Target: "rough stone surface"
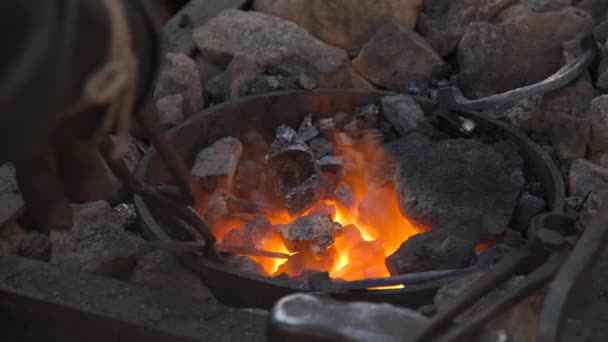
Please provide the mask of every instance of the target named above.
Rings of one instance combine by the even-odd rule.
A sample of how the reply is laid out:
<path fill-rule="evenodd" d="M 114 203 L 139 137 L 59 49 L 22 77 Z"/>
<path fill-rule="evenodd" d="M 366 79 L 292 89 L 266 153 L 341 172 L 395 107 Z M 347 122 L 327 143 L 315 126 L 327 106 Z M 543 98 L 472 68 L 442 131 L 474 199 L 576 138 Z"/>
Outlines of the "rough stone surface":
<path fill-rule="evenodd" d="M 180 94 L 175 94 L 164 97 L 155 102 L 158 110 L 158 120 L 162 127 L 166 130 L 174 127 L 181 123 L 184 119 L 184 97 Z"/>
<path fill-rule="evenodd" d="M 72 205 L 74 223 L 71 232 L 63 232 L 51 231 L 52 248 L 51 263 L 72 271 L 82 271 L 119 279 L 128 279 L 136 263 L 136 256 L 134 247 L 115 212 L 104 200 L 80 205 Z"/>
<path fill-rule="evenodd" d="M 537 12 L 545 12 L 558 10 L 573 4 L 573 0 L 519 0 L 519 3 L 525 5 L 531 9 Z"/>
<path fill-rule="evenodd" d="M 255 9 L 263 12 L 289 20 L 298 24 L 326 43 L 342 48 L 353 56 L 357 54 L 361 47 L 379 26 L 392 18 L 405 28 L 413 30 L 416 24 L 418 13 L 424 0 L 379 0 L 371 2 L 359 1 L 354 6 L 351 0 L 335 0 L 331 1 L 319 0 L 255 0 Z"/>
<path fill-rule="evenodd" d="M 248 71 L 247 75 L 255 74 L 261 70 L 263 75 L 279 74 L 298 81 L 300 87 L 306 89 L 319 87 L 330 88 L 350 85 L 351 72 L 348 56 L 344 51 L 319 41 L 302 28 L 293 23 L 258 12 L 246 12 L 235 10 L 227 10 L 204 25 L 196 29 L 193 36 L 199 51 L 204 59 L 210 63 L 226 68 L 237 55 L 246 63 L 247 67 L 257 69 L 252 72 Z M 248 76 L 248 80 L 255 81 L 257 77 Z M 247 87 L 248 82 L 241 82 L 246 84 L 240 88 Z M 233 84 L 230 78 L 226 84 Z"/>
<path fill-rule="evenodd" d="M 208 298 L 212 296 L 209 291 L 198 277 L 182 267 L 174 255 L 167 251 L 161 250 L 157 250 L 149 253 L 138 263 L 129 279 L 130 283 L 149 287 L 191 297 L 196 297 L 200 299 Z"/>
<path fill-rule="evenodd" d="M 251 274 L 265 276 L 269 276 L 260 265 L 250 258 L 244 256 L 233 254 L 223 255 L 222 262 L 230 267 L 232 267 L 242 272 Z"/>
<path fill-rule="evenodd" d="M 443 60 L 423 38 L 415 32 L 404 28 L 394 21 L 390 21 L 380 27 L 380 28 L 362 48 L 357 58 L 353 60 L 353 68 L 361 75 L 374 84 L 386 89 L 398 91 L 403 91 L 407 89 L 408 84 L 413 83 L 417 84 L 424 88 L 428 87 L 433 79 L 437 80 L 446 75 L 449 67 Z"/>
<path fill-rule="evenodd" d="M 593 218 L 598 212 L 598 211 L 605 202 L 608 201 L 608 186 L 596 189 L 590 193 L 585 202 L 579 216 L 577 221 L 577 225 L 580 232 L 587 228 Z"/>
<path fill-rule="evenodd" d="M 281 233 L 283 240 L 291 251 L 301 251 L 307 244 L 314 255 L 320 255 L 333 245 L 336 236 L 342 228 L 340 224 L 334 222 L 329 214 L 322 213 L 316 213 L 311 215 L 301 216 L 294 221 L 286 225 L 279 226 L 277 230 Z"/>
<path fill-rule="evenodd" d="M 592 15 L 597 24 L 599 22 L 606 12 L 608 8 L 608 3 L 604 0 L 582 0 L 576 5 L 585 10 Z"/>
<path fill-rule="evenodd" d="M 43 261 L 47 261 L 50 259 L 51 247 L 51 243 L 49 237 L 36 231 L 32 231 L 26 235 L 19 245 L 19 255 L 29 258 Z"/>
<path fill-rule="evenodd" d="M 593 100 L 591 104 L 590 117 L 590 123 L 591 131 L 589 149 L 589 158 L 594 162 L 604 167 L 608 167 L 608 95 L 604 95 Z"/>
<path fill-rule="evenodd" d="M 183 114 L 188 117 L 197 112 L 203 108 L 203 92 L 197 64 L 189 57 L 180 53 L 167 53 L 164 58 L 157 83 L 154 95 L 157 100 L 170 95 L 181 94 L 183 97 Z"/>
<path fill-rule="evenodd" d="M 537 321 L 539 313 L 535 301 L 534 296 L 524 300 L 495 318 L 488 324 L 488 328 L 493 329 L 505 329 L 513 341 L 532 342 L 536 341 L 536 333 Z M 482 272 L 476 272 L 453 281 L 439 289 L 434 299 L 434 303 L 439 311 L 443 310 L 463 294 L 485 274 Z M 522 276 L 517 276 L 503 283 L 499 287 L 480 299 L 476 304 L 472 306 L 457 318 L 456 322 L 464 322 L 473 315 L 483 310 L 517 286 L 526 278 Z"/>
<path fill-rule="evenodd" d="M 390 183 L 394 184 L 396 181 L 397 174 L 399 167 L 399 161 L 403 155 L 407 155 L 408 151 L 417 149 L 420 146 L 430 143 L 428 137 L 416 132 L 405 137 L 383 145 L 374 156 L 371 162 L 370 170 L 367 177 L 367 181 L 376 186 L 381 186 Z"/>
<path fill-rule="evenodd" d="M 404 242 L 396 252 L 386 258 L 385 262 L 388 270 L 393 275 L 438 270 L 461 268 L 465 267 L 473 254 L 476 243 L 476 239 L 472 237 L 464 238 L 452 234 L 446 229 L 438 229 L 435 226 L 431 232 L 414 235 Z"/>
<path fill-rule="evenodd" d="M 408 96 L 404 95 L 397 95 L 381 98 L 382 106 L 384 118 L 392 124 L 400 135 L 404 136 L 425 126 L 426 122 L 424 113 L 415 100 Z"/>
<path fill-rule="evenodd" d="M 589 115 L 590 103 L 597 94 L 589 80 L 583 77 L 572 84 L 544 95 L 540 104 L 532 114 L 531 126 L 534 132 L 549 136 L 558 155 L 563 160 L 570 161 L 576 158 L 585 157 L 590 137 L 590 124 Z"/>
<path fill-rule="evenodd" d="M 399 159 L 401 164 L 397 184 L 397 190 L 402 213 L 420 224 L 432 227 L 450 222 L 458 222 L 461 226 L 462 233 L 469 236 L 479 234 L 495 235 L 504 233 L 516 205 L 518 197 L 524 186 L 521 159 L 516 150 L 512 152 L 508 144 L 500 144 L 495 148 L 476 141 L 459 139 L 440 141 L 436 143 L 419 144 L 415 147 L 403 152 Z"/>
<path fill-rule="evenodd" d="M 434 0 L 425 0 L 424 9 L 419 18 L 419 29 L 422 35 L 437 52 L 442 56 L 448 55 L 455 50 L 469 24 L 473 22 L 484 21 L 490 20 L 508 6 L 512 4 L 515 0 L 464 0 L 456 1 Z"/>
<path fill-rule="evenodd" d="M 583 10 L 569 6 L 561 10 L 543 13 L 536 13 L 524 6 L 514 6 L 501 15 L 501 22 L 494 24 L 483 22 L 475 22 L 469 25 L 458 47 L 458 58 L 460 69 L 460 86 L 466 97 L 476 98 L 486 96 L 534 83 L 547 77 L 559 69 L 562 63 L 562 42 L 592 33 L 595 27 L 591 16 Z"/>
<path fill-rule="evenodd" d="M 600 188 L 608 185 L 608 169 L 600 166 L 594 163 L 584 159 L 577 159 L 571 165 L 568 177 L 568 191 L 570 195 L 581 199 L 586 197 L 591 192 Z"/>
<path fill-rule="evenodd" d="M 238 139 L 231 137 L 226 137 L 217 141 L 209 147 L 205 148 L 198 153 L 195 158 L 194 165 L 191 174 L 205 183 L 212 182 L 221 187 L 230 188 L 240 160 L 244 148 Z"/>
<path fill-rule="evenodd" d="M 221 242 L 233 245 L 250 247 L 251 246 L 261 249 L 268 240 L 272 237 L 273 231 L 273 227 L 266 217 L 258 215 L 244 225 L 233 229 L 225 234 Z"/>

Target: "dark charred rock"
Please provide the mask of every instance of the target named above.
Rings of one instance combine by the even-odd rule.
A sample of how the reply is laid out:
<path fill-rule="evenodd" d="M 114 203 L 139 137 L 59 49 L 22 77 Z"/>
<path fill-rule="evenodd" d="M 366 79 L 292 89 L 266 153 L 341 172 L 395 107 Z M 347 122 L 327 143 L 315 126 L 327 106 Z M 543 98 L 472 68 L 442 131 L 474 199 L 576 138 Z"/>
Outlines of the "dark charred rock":
<path fill-rule="evenodd" d="M 317 137 L 310 142 L 309 145 L 312 150 L 314 157 L 317 159 L 324 157 L 333 152 L 333 146 L 330 141 L 325 138 L 321 137 Z"/>
<path fill-rule="evenodd" d="M 301 140 L 305 142 L 309 142 L 320 134 L 319 130 L 315 126 L 312 121 L 312 114 L 308 114 L 305 118 L 299 127 L 298 131 L 298 135 Z"/>
<path fill-rule="evenodd" d="M 330 247 L 333 245 L 336 236 L 342 228 L 341 225 L 333 221 L 330 215 L 319 213 L 299 217 L 294 221 L 286 225 L 279 226 L 277 229 L 281 234 L 286 245 L 292 252 L 304 250 L 308 246 L 313 255 L 318 257 Z"/>
<path fill-rule="evenodd" d="M 359 138 L 360 134 L 360 130 L 362 125 L 358 119 L 354 119 L 347 123 L 344 127 L 344 132 L 345 132 L 351 137 L 355 139 Z"/>
<path fill-rule="evenodd" d="M 26 237 L 26 233 L 15 221 L 7 222 L 7 225 L 0 230 L 0 256 L 14 255 L 18 254 L 20 245 L 22 240 Z"/>
<path fill-rule="evenodd" d="M 203 220 L 208 226 L 213 228 L 230 214 L 227 201 L 228 195 L 225 191 L 216 191 L 211 197 L 203 214 Z"/>
<path fill-rule="evenodd" d="M 358 119 L 362 121 L 368 126 L 373 126 L 377 124 L 379 120 L 380 116 L 380 108 L 374 104 L 369 104 L 360 107 L 356 109 L 356 115 Z"/>
<path fill-rule="evenodd" d="M 420 146 L 430 143 L 430 140 L 425 136 L 419 133 L 413 133 L 406 137 L 393 141 L 382 146 L 374 156 L 370 164 L 370 169 L 367 180 L 372 184 L 376 186 L 381 186 L 388 183 L 395 183 L 400 160 L 401 156 L 406 154 L 410 151 L 415 150 Z"/>
<path fill-rule="evenodd" d="M 51 243 L 49 237 L 36 231 L 32 231 L 26 235 L 26 236 L 21 242 L 19 246 L 19 255 L 29 258 L 35 259 L 43 261 L 49 261 L 51 252 Z"/>
<path fill-rule="evenodd" d="M 273 227 L 266 217 L 257 214 L 253 219 L 248 222 L 243 226 L 235 228 L 224 235 L 222 242 L 233 245 L 242 246 L 254 246 L 257 248 L 262 249 L 262 247 L 271 237 L 273 233 Z"/>
<path fill-rule="evenodd" d="M 263 276 L 269 276 L 267 272 L 263 268 L 263 267 L 250 258 L 243 256 L 235 254 L 226 254 L 221 256 L 221 261 L 228 266 L 236 269 L 244 273 Z"/>
<path fill-rule="evenodd" d="M 458 58 L 460 70 L 460 86 L 466 97 L 475 98 L 491 95 L 527 85 L 543 80 L 559 69 L 562 64 L 562 42 L 593 32 L 595 26 L 590 15 L 583 10 L 568 6 L 562 10 L 536 14 L 524 6 L 514 6 L 500 14 L 500 21 L 494 24 L 483 22 L 474 22 L 469 25 L 458 47 Z"/>
<path fill-rule="evenodd" d="M 398 91 L 403 91 L 411 84 L 418 84 L 421 91 L 428 88 L 431 83 L 432 79 L 438 79 L 446 76 L 449 69 L 448 65 L 418 33 L 404 28 L 394 21 L 389 21 L 379 29 L 363 47 L 357 58 L 353 60 L 353 68 L 360 74 L 373 83 L 387 89 Z"/>
<path fill-rule="evenodd" d="M 511 226 L 514 229 L 518 231 L 525 231 L 533 217 L 547 210 L 547 206 L 545 201 L 543 198 L 535 196 L 527 192 L 524 192 L 519 199 L 518 203 L 513 215 Z"/>
<path fill-rule="evenodd" d="M 137 225 L 138 219 L 137 213 L 134 205 L 130 203 L 123 203 L 118 205 L 113 208 L 117 214 L 122 225 L 128 230 L 136 230 L 135 227 Z"/>
<path fill-rule="evenodd" d="M 276 131 L 276 137 L 266 158 L 270 172 L 273 191 L 274 194 L 291 214 L 298 214 L 306 210 L 318 202 L 324 196 L 324 178 L 311 150 L 298 136 L 294 130 L 287 126 L 279 126 Z"/>
<path fill-rule="evenodd" d="M 521 191 L 525 185 L 521 168 L 511 166 L 504 156 L 492 147 L 476 141 L 459 139 L 440 141 L 436 143 L 418 144 L 415 149 L 408 149 L 399 156 L 400 168 L 397 184 L 397 192 L 402 213 L 416 222 L 425 226 L 434 227 L 439 223 L 456 222 L 455 228 L 468 231 L 463 233 L 476 235 L 480 233 L 487 236 L 496 236 L 502 234 L 507 227 Z"/>
<path fill-rule="evenodd" d="M 574 0 L 519 0 L 519 3 L 525 5 L 531 9 L 536 12 L 545 12 L 559 10 L 567 6 L 571 6 Z"/>
<path fill-rule="evenodd" d="M 213 188 L 219 187 L 228 189 L 232 187 L 233 179 L 237 169 L 239 161 L 242 155 L 243 147 L 238 139 L 231 137 L 226 137 L 217 141 L 212 145 L 204 149 L 197 154 L 195 158 L 194 165 L 192 169 L 192 175 L 204 184 L 209 185 Z"/>
<path fill-rule="evenodd" d="M 336 250 L 332 246 L 326 250 L 318 254 L 314 254 L 309 250 L 304 250 L 301 252 L 291 255 L 289 259 L 278 268 L 277 273 L 286 273 L 292 275 L 302 275 L 308 273 L 312 270 L 316 272 L 327 272 L 331 270 L 338 257 Z"/>
<path fill-rule="evenodd" d="M 599 23 L 601 19 L 604 15 L 608 9 L 608 3 L 602 0 L 582 0 L 576 5 L 585 10 L 592 15 L 596 23 Z"/>
<path fill-rule="evenodd" d="M 588 196 L 583 206 L 577 221 L 577 226 L 580 233 L 585 230 L 588 226 L 593 218 L 598 212 L 598 211 L 602 206 L 605 201 L 608 201 L 608 185 L 606 187 L 592 191 Z"/>
<path fill-rule="evenodd" d="M 594 163 L 584 159 L 577 159 L 572 163 L 568 177 L 568 191 L 571 196 L 574 196 L 582 200 L 590 193 L 596 189 L 607 186 L 608 184 L 608 169 L 600 166 Z"/>
<path fill-rule="evenodd" d="M 384 118 L 392 124 L 401 136 L 405 136 L 412 132 L 420 129 L 426 126 L 426 122 L 424 113 L 420 107 L 411 97 L 403 95 L 396 95 L 382 98 L 382 105 Z"/>
<path fill-rule="evenodd" d="M 418 234 L 413 236 L 403 243 L 397 251 L 386 258 L 386 265 L 389 271 L 393 275 L 421 272 L 433 270 L 438 270 L 460 268 L 466 267 L 470 259 L 473 255 L 475 246 L 477 242 L 474 238 L 465 239 L 451 234 L 448 229 L 435 229 L 427 233 Z"/>
<path fill-rule="evenodd" d="M 355 145 L 355 141 L 348 134 L 340 132 L 341 133 L 335 133 L 333 137 L 333 139 L 336 144 L 337 145 L 341 147 L 352 147 Z"/>

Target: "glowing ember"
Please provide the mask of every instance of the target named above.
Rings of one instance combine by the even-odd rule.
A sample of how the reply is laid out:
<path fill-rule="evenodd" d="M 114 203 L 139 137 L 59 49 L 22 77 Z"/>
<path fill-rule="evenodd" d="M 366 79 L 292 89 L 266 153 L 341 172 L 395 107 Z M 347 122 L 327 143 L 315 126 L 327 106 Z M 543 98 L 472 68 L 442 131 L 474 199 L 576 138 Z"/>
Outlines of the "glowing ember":
<path fill-rule="evenodd" d="M 380 153 L 384 153 L 376 141 L 372 147 L 368 141 L 365 146 L 349 146 L 341 149 L 336 143 L 338 155 L 345 161 L 346 174 L 340 184 L 347 184 L 352 194 L 351 203 L 347 206 L 335 200 L 322 200 L 314 207 L 301 214 L 306 215 L 322 207 L 332 213 L 333 220 L 341 224 L 344 228 L 335 238 L 334 244 L 321 255 L 314 255 L 308 250 L 293 254 L 288 260 L 257 257 L 251 257 L 261 265 L 268 274 L 275 275 L 286 273 L 292 276 L 298 276 L 305 270 L 328 271 L 331 277 L 353 280 L 376 277 L 385 277 L 390 275 L 385 265 L 385 258 L 396 251 L 403 242 L 413 235 L 422 232 L 421 227 L 415 227 L 400 211 L 393 183 L 381 187 L 368 185 L 369 162 Z M 244 224 L 244 220 L 233 219 L 217 221 L 211 229 L 220 242 L 227 232 Z M 272 237 L 257 247 L 268 251 L 290 253 L 279 233 L 275 232 Z M 298 218 L 290 216 L 287 210 L 279 210 L 265 215 L 273 226 L 289 224 Z M 329 181 L 335 180 L 336 174 L 325 174 Z"/>

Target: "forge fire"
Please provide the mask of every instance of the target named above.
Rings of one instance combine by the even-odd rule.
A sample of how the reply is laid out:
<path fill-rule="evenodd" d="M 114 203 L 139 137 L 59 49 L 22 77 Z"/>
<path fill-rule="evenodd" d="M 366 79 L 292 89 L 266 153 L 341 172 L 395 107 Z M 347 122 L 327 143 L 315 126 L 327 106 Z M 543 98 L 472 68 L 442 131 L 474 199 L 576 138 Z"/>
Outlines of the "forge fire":
<path fill-rule="evenodd" d="M 266 276 L 289 278 L 306 276 L 307 272 L 328 272 L 333 279 L 355 280 L 431 270 L 465 267 L 484 238 L 499 236 L 503 233 L 523 184 L 520 166 L 510 170 L 498 150 L 513 155 L 516 165 L 520 159 L 515 148 L 502 142 L 489 149 L 475 139 L 445 139 L 432 117 L 427 117 L 411 97 L 399 95 L 384 98 L 381 106 L 368 105 L 357 108 L 354 114 L 340 112 L 328 117 L 308 113 L 296 128 L 280 124 L 270 138 L 251 130 L 243 137 L 224 137 L 197 153 L 192 173 L 207 190 L 197 209 L 221 244 L 284 254 L 286 258 L 232 256 L 228 263 L 240 269 Z M 422 168 L 441 170 L 452 161 L 457 168 L 453 175 L 441 175 L 431 172 L 429 177 L 407 171 Z M 463 179 L 461 187 L 468 194 L 453 197 L 459 183 L 440 181 L 445 176 Z M 463 199 L 479 211 L 459 209 L 441 213 L 443 209 L 461 205 Z M 504 197 L 498 202 L 494 197 L 496 190 Z M 454 204 L 440 204 L 441 196 Z M 424 208 L 431 203 L 424 195 L 434 200 L 433 208 Z M 496 165 L 484 165 L 483 158 Z M 470 173 L 467 168 L 482 170 Z M 476 183 L 477 189 L 468 187 Z"/>

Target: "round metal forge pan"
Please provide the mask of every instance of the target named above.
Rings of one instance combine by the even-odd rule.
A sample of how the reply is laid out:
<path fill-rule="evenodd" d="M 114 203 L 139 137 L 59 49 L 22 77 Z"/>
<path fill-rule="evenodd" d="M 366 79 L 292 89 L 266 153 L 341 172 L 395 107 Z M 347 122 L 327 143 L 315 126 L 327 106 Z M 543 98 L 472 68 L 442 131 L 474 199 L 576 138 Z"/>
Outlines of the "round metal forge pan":
<path fill-rule="evenodd" d="M 191 166 L 194 156 L 198 151 L 225 136 L 241 136 L 252 128 L 264 135 L 272 136 L 276 127 L 282 123 L 296 127 L 307 113 L 316 113 L 328 117 L 339 111 L 353 113 L 356 107 L 372 103 L 379 104 L 382 97 L 393 94 L 388 92 L 344 89 L 280 92 L 244 98 L 212 107 L 191 117 L 185 122 L 168 133 L 169 139 L 177 149 L 181 157 Z M 180 262 L 200 277 L 218 300 L 229 306 L 268 309 L 281 297 L 296 292 L 309 291 L 273 279 L 244 273 L 213 261 L 193 255 L 179 255 Z M 474 120 L 480 129 L 497 129 L 519 146 L 519 151 L 525 161 L 525 172 L 534 175 L 542 184 L 545 198 L 551 211 L 562 212 L 564 204 L 564 185 L 560 174 L 551 160 L 542 149 L 523 134 L 503 123 L 472 112 L 460 112 L 457 114 Z M 397 305 L 415 308 L 431 302 L 436 291 L 444 282 L 440 281 L 393 290 L 375 290 L 339 293 L 328 293 L 332 297 L 343 300 L 360 300 L 374 302 L 387 302 Z M 157 205 L 136 195 L 135 204 L 140 218 L 142 235 L 150 240 L 186 239 L 180 227 L 180 222 L 166 213 Z M 135 171 L 137 178 L 151 184 L 175 184 L 170 174 L 154 149 L 150 149 L 141 160 Z M 427 114 L 437 106 L 426 98 L 415 98 Z"/>

